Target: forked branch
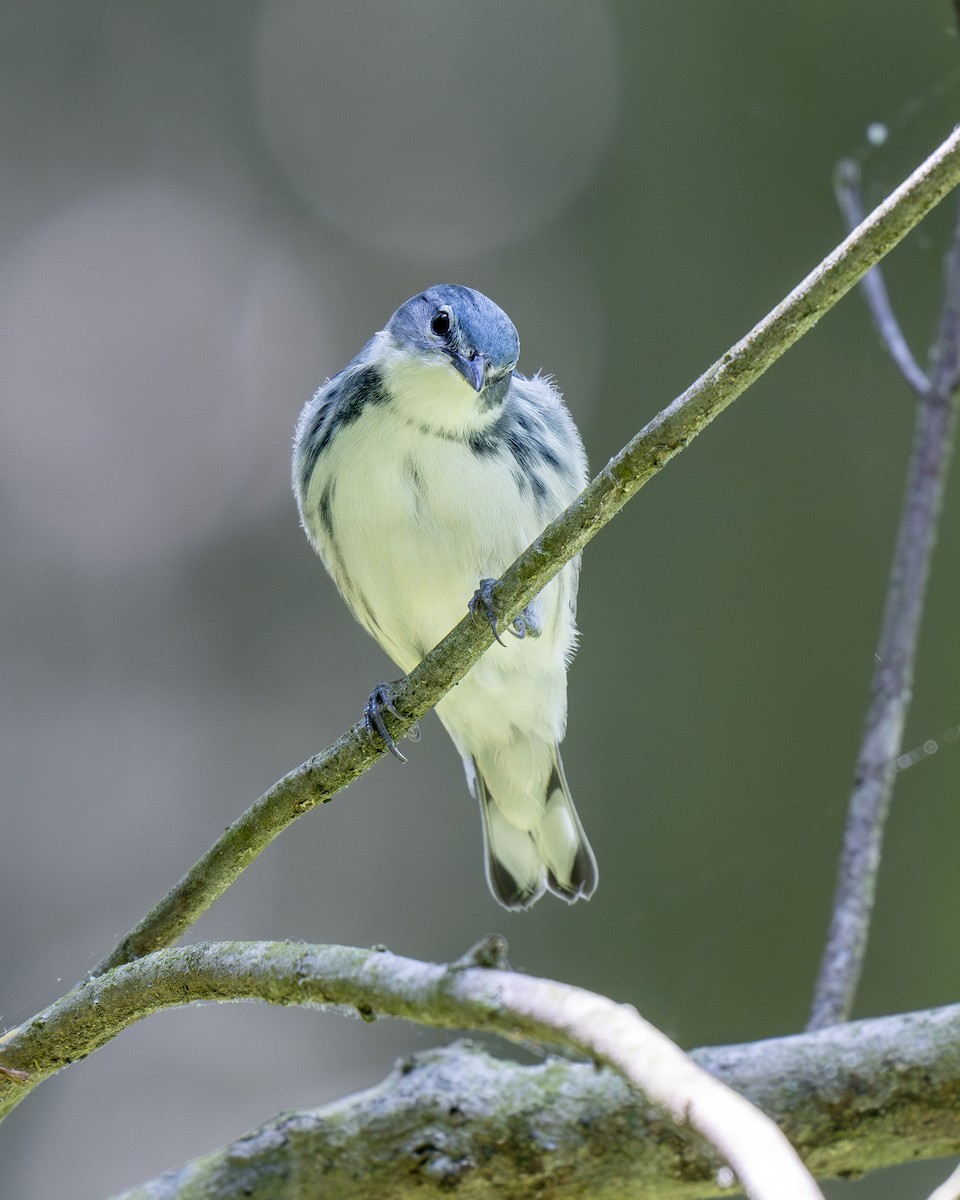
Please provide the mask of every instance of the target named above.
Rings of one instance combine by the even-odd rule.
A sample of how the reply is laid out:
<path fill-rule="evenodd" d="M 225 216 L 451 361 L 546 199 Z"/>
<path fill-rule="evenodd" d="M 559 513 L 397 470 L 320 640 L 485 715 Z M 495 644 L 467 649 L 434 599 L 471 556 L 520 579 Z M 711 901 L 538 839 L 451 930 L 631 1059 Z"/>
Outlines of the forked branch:
<path fill-rule="evenodd" d="M 857 764 L 842 848 L 831 924 L 815 990 L 809 1028 L 817 1029 L 849 1019 L 862 971 L 874 905 L 884 829 L 890 807 L 906 717 L 912 694 L 914 667 L 926 589 L 952 449 L 956 418 L 955 395 L 960 377 L 960 209 L 947 262 L 944 302 L 929 377 L 920 372 L 907 348 L 879 277 L 875 276 L 867 297 L 880 333 L 909 383 L 919 391 L 912 453 L 871 688 L 871 698 Z M 847 202 L 856 207 L 855 194 L 848 179 Z"/>

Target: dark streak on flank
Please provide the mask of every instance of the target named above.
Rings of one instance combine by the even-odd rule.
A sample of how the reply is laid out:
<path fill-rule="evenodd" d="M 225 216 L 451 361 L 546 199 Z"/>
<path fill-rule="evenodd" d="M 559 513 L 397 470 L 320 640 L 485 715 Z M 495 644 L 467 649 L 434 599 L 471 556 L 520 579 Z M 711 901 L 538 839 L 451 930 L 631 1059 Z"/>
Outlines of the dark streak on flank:
<path fill-rule="evenodd" d="M 332 515 L 332 503 L 334 492 L 334 483 L 328 483 L 322 493 L 317 508 L 318 516 L 325 534 L 332 547 L 335 543 Z"/>
<path fill-rule="evenodd" d="M 334 484 L 330 483 L 324 488 L 316 507 L 317 516 L 324 535 L 324 541 L 322 557 L 339 590 L 356 619 L 375 635 L 374 631 L 383 632 L 367 603 L 354 584 L 342 560 L 335 535 L 333 512 Z"/>
<path fill-rule="evenodd" d="M 369 366 L 359 370 L 342 372 L 327 383 L 321 391 L 326 392 L 323 402 L 314 416 L 301 442 L 303 448 L 299 466 L 301 489 L 306 492 L 317 461 L 329 444 L 335 432 L 357 419 L 365 406 L 383 403 L 388 399 L 380 372 L 375 367 Z"/>
<path fill-rule="evenodd" d="M 322 405 L 315 413 L 299 444 L 300 451 L 297 464 L 299 489 L 303 496 L 307 494 L 311 478 L 321 451 L 329 440 L 329 433 L 325 429 L 330 412 L 329 405 Z"/>
<path fill-rule="evenodd" d="M 469 446 L 472 452 L 481 457 L 489 457 L 499 452 L 500 448 L 498 421 L 491 431 L 473 433 L 469 439 Z"/>
<path fill-rule="evenodd" d="M 422 511 L 426 497 L 426 488 L 424 479 L 416 460 L 408 454 L 404 459 L 403 468 L 403 478 L 409 484 L 413 495 L 415 518 L 419 522 L 422 518 Z"/>
<path fill-rule="evenodd" d="M 416 495 L 418 502 L 422 501 L 425 496 L 425 486 L 422 474 L 416 462 L 411 456 L 407 456 L 404 461 L 404 473 L 406 478 L 410 483 Z"/>
<path fill-rule="evenodd" d="M 506 444 L 518 467 L 526 473 L 532 464 L 532 460 L 539 455 L 538 447 L 529 438 L 525 439 L 519 437 L 516 431 L 512 430 L 506 435 Z"/>
<path fill-rule="evenodd" d="M 548 490 L 541 476 L 537 472 L 532 472 L 529 476 L 530 485 L 538 505 L 541 512 L 548 498 Z"/>
<path fill-rule="evenodd" d="M 349 389 L 342 385 L 336 416 L 337 425 L 348 424 L 358 417 L 366 405 L 384 403 L 388 397 L 384 388 L 382 376 L 376 367 L 368 366 L 356 372 L 349 381 Z"/>

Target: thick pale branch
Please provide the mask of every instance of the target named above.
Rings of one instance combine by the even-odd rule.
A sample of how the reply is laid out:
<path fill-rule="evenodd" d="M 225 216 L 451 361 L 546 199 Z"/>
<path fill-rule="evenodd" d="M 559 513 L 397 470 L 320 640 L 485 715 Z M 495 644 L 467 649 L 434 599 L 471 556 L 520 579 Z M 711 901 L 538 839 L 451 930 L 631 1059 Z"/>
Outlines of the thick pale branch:
<path fill-rule="evenodd" d="M 820 319 L 960 181 L 960 131 L 955 131 L 925 162 L 765 318 L 623 448 L 579 497 L 504 574 L 493 595 L 508 620 L 522 610 L 545 584 L 625 505 L 634 494 Z M 370 743 L 360 722 L 337 742 L 284 777 L 237 819 L 199 861 L 95 969 L 94 975 L 175 941 L 273 839 L 297 817 L 329 799 L 382 756 L 383 749 Z M 489 627 L 465 618 L 399 686 L 395 700 L 401 718 L 387 716 L 387 726 L 397 741 L 472 667 L 493 641 Z"/>
<path fill-rule="evenodd" d="M 438 1200 L 453 1193 L 484 1200 L 550 1195 L 551 1200 L 694 1200 L 731 1193 L 717 1182 L 717 1162 L 684 1142 L 614 1074 L 556 1058 L 531 1067 L 493 1058 L 474 1046 L 461 1043 L 405 1059 L 382 1085 L 320 1109 L 283 1114 L 233 1144 L 125 1194 L 117 1200 L 230 1200 L 255 1181 L 261 1200 L 311 1200 L 320 1195 L 343 1200 Z M 960 1110 L 955 1102 L 960 1079 L 960 1007 L 862 1022 L 815 1034 L 691 1052 L 696 1061 L 776 1118 L 814 1173 L 822 1177 L 855 1176 L 882 1167 L 955 1153 L 960 1149 Z"/>
<path fill-rule="evenodd" d="M 631 1008 L 582 989 L 482 965 L 502 958 L 506 944 L 491 937 L 466 959 L 449 967 L 424 963 L 380 951 L 286 943 L 201 944 L 179 950 L 162 950 L 83 984 L 0 1042 L 0 1114 L 5 1112 L 46 1076 L 97 1049 L 128 1025 L 160 1009 L 205 1000 L 259 999 L 278 1004 L 347 1006 L 367 1018 L 377 1015 L 400 1016 L 434 1026 L 488 1030 L 516 1042 L 556 1045 L 614 1067 L 680 1128 L 688 1128 L 704 1137 L 732 1167 L 748 1195 L 759 1200 L 822 1200 L 820 1193 L 779 1129 L 762 1113 L 690 1060 L 682 1051 Z"/>
<path fill-rule="evenodd" d="M 685 1128 L 695 1127 L 701 1080 L 674 1071 L 677 1050 L 654 1032 L 652 1039 L 631 1009 L 563 985 L 465 963 L 448 966 L 421 963 L 380 951 L 270 943 L 230 943 L 164 950 L 82 985 L 0 1044 L 0 1103 L 8 1108 L 42 1078 L 97 1049 L 127 1025 L 154 1010 L 206 1000 L 260 999 L 283 1005 L 333 1006 L 365 1017 L 395 1016 L 442 1028 L 473 1028 L 525 1043 L 544 1040 L 612 1062 L 648 1058 L 642 1069 L 659 1108 L 627 1086 L 619 1074 L 557 1059 L 528 1069 L 459 1048 L 430 1053 L 404 1065 L 383 1087 L 319 1112 L 286 1115 L 235 1145 L 164 1179 L 165 1190 L 142 1189 L 139 1195 L 187 1198 L 237 1195 L 242 1181 L 258 1180 L 257 1195 L 303 1200 L 316 1195 L 388 1197 L 468 1185 L 471 1195 L 529 1195 L 535 1185 L 553 1196 L 707 1196 L 717 1194 L 722 1157 L 687 1139 Z M 701 1068 L 774 1118 L 818 1175 L 845 1174 L 960 1149 L 960 1005 L 932 1012 L 867 1021 L 810 1034 L 697 1051 L 691 1056 Z M 766 1195 L 795 1196 L 786 1172 Z"/>

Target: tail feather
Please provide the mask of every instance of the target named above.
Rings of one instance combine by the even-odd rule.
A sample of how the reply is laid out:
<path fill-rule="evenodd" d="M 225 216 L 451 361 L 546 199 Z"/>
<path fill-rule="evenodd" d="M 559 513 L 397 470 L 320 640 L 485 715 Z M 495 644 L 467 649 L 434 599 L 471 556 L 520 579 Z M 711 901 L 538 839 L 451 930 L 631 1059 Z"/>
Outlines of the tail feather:
<path fill-rule="evenodd" d="M 557 750 L 547 790 L 547 804 L 543 820 L 535 837 L 541 850 L 541 855 L 547 867 L 547 889 L 570 904 L 579 899 L 589 899 L 595 892 L 598 882 L 598 869 L 596 859 L 570 794 L 561 759 Z M 572 862 L 569 853 L 571 845 L 574 850 Z"/>
<path fill-rule="evenodd" d="M 515 910 L 528 908 L 547 890 L 570 903 L 593 896 L 598 880 L 597 864 L 570 795 L 558 750 L 555 746 L 540 819 L 529 828 L 516 825 L 507 815 L 516 809 L 508 796 L 505 804 L 498 803 L 475 759 L 468 760 L 468 773 L 480 803 L 483 822 L 487 881 L 493 897 L 506 908 Z"/>

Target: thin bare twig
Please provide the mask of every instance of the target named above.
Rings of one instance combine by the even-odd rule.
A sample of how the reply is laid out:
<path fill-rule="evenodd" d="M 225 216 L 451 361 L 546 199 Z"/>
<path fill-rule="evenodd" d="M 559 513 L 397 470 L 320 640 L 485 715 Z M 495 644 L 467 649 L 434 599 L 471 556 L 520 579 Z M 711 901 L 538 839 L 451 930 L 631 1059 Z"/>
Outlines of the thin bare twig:
<path fill-rule="evenodd" d="M 927 377 L 917 363 L 903 333 L 891 304 L 881 268 L 877 265 L 862 278 L 861 285 L 874 321 L 881 338 L 910 387 L 919 395 L 924 394 L 928 386 Z M 834 186 L 837 202 L 845 218 L 848 228 L 852 230 L 863 220 L 864 215 L 860 189 L 860 166 L 854 159 L 845 159 L 839 163 L 834 174 Z"/>
<path fill-rule="evenodd" d="M 955 425 L 955 394 L 960 376 L 960 210 L 947 260 L 945 298 L 929 383 L 919 400 L 905 500 L 895 551 L 868 710 L 842 849 L 832 919 L 815 991 L 808 1029 L 817 1029 L 849 1019 L 862 970 L 874 904 L 883 833 L 889 809 L 907 711 L 911 699 L 915 657 L 930 562 L 935 544 Z"/>

